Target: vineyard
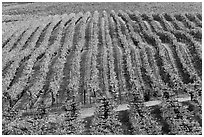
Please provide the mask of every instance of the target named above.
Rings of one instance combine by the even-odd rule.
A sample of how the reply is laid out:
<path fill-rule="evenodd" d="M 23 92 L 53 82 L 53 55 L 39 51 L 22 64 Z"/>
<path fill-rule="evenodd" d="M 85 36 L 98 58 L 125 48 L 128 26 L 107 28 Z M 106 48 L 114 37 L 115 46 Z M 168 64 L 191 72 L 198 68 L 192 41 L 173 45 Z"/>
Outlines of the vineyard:
<path fill-rule="evenodd" d="M 125 134 L 134 135 L 132 134 L 167 135 L 202 134 L 202 18 L 202 14 L 198 13 L 141 13 L 137 11 L 115 11 L 113 10 L 109 12 L 105 11 L 101 12 L 83 12 L 59 15 L 53 15 L 42 17 L 21 18 L 15 15 L 2 17 L 2 111 L 2 134 L 52 134 L 91 134 L 95 135 L 102 134 Z"/>

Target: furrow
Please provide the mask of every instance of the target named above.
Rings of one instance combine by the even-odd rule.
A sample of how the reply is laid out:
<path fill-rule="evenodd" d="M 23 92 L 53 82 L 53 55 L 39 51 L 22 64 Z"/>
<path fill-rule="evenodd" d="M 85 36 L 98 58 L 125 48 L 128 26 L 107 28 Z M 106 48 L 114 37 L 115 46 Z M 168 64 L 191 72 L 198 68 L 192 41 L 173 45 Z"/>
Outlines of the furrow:
<path fill-rule="evenodd" d="M 123 56 L 121 49 L 118 45 L 120 45 L 117 34 L 116 32 L 117 32 L 116 28 L 115 23 L 112 17 L 111 16 L 109 21 L 110 23 L 110 29 L 112 30 L 113 34 L 111 35 L 113 47 L 114 57 L 116 61 L 115 60 L 115 65 L 117 78 L 119 82 L 119 98 L 120 104 L 123 100 L 121 99 L 123 99 L 123 95 L 125 95 L 126 87 L 126 81 L 123 74 L 124 74 L 123 69 L 123 58 L 122 54 Z"/>
<path fill-rule="evenodd" d="M 39 35 L 40 32 L 41 34 L 40 29 L 37 34 L 36 32 L 36 37 L 32 38 L 35 39 L 30 43 L 30 47 L 26 50 L 20 52 L 20 54 L 16 57 L 14 61 L 10 61 L 12 62 L 14 62 L 10 64 L 6 72 L 6 70 L 2 71 L 6 73 L 4 76 L 4 80 L 5 78 L 6 80 L 5 82 L 7 83 L 2 82 L 4 83 L 3 86 L 3 90 L 7 90 L 8 87 L 9 89 L 9 85 L 12 86 L 13 84 L 12 85 L 12 80 L 14 80 L 17 72 L 18 72 L 19 67 L 17 67 L 22 65 L 19 65 L 23 63 L 25 64 L 24 62 L 29 59 L 29 58 L 31 55 L 31 50 L 34 48 L 36 40 L 38 39 Z M 45 26 L 41 26 L 42 28 Z"/>
<path fill-rule="evenodd" d="M 188 29 L 192 29 L 196 27 L 195 24 L 194 24 L 188 20 L 184 14 L 175 14 L 174 16 L 176 19 L 177 20 L 181 22 L 181 24 L 182 22 L 184 26 Z"/>
<path fill-rule="evenodd" d="M 112 97 L 109 91 L 109 86 L 108 88 L 109 83 L 107 74 L 108 72 L 107 67 L 108 69 L 107 57 L 108 59 L 107 54 L 107 48 L 105 34 L 105 21 L 104 17 L 101 18 L 101 22 L 102 38 L 102 68 L 103 70 L 102 75 L 104 88 L 103 89 L 104 92 L 108 98 L 112 98 Z"/>
<path fill-rule="evenodd" d="M 195 14 L 191 13 L 187 13 L 185 14 L 188 19 L 192 22 L 195 23 L 196 26 L 202 28 L 202 21 L 199 20 Z"/>
<path fill-rule="evenodd" d="M 143 90 L 145 90 L 147 89 L 147 85 L 146 87 L 145 82 L 143 78 L 142 77 L 142 70 L 141 72 L 142 66 L 142 62 L 140 61 L 142 61 L 140 57 L 140 53 L 139 53 L 142 47 L 140 46 L 143 41 L 140 36 L 139 34 L 135 33 L 134 28 L 132 27 L 136 27 L 129 17 L 128 16 L 128 15 L 121 11 L 120 10 L 119 15 L 124 21 L 125 21 L 127 25 L 126 26 L 129 31 L 128 33 L 126 32 L 127 37 L 129 37 L 129 40 L 131 44 L 130 43 L 130 48 L 133 49 L 133 59 L 134 57 L 133 61 L 134 73 L 136 76 L 137 77 L 132 79 L 139 79 L 137 80 L 136 80 L 134 84 L 135 84 L 136 88 L 137 88 L 142 91 L 142 92 L 143 93 L 138 93 L 143 96 L 144 94 Z M 140 85 L 137 84 L 137 81 L 139 81 Z M 141 33 L 139 31 L 139 30 L 135 32 Z M 138 23 L 137 25 L 139 26 Z"/>
<path fill-rule="evenodd" d="M 127 87 L 126 85 L 127 91 L 127 95 L 129 90 L 130 92 L 131 88 L 131 85 L 130 80 L 131 82 L 132 76 L 135 74 L 132 74 L 132 68 L 130 52 L 128 42 L 125 35 L 123 35 L 122 30 L 125 30 L 124 24 L 121 23 L 124 23 L 120 19 L 113 10 L 111 13 L 111 14 L 113 17 L 116 23 L 116 27 L 117 33 L 119 40 L 123 55 L 123 74 L 126 81 Z"/>
<path fill-rule="evenodd" d="M 2 67 L 4 70 L 4 68 L 7 64 L 9 62 L 13 60 L 20 52 L 20 51 L 25 44 L 28 40 L 29 39 L 31 39 L 33 35 L 37 30 L 38 29 L 40 24 L 36 22 L 35 25 L 31 26 L 31 28 L 29 28 L 22 38 L 15 47 L 17 48 L 13 49 L 9 49 L 11 50 L 7 52 L 2 55 L 2 56 L 4 59 L 2 63 Z"/>
<path fill-rule="evenodd" d="M 59 17 L 56 16 L 52 18 L 53 21 L 49 27 L 47 32 L 46 33 L 45 37 L 42 43 L 39 47 L 35 49 L 32 55 L 28 61 L 26 65 L 24 73 L 27 76 L 22 78 L 26 80 L 21 80 L 22 84 L 19 84 L 21 88 L 25 87 L 21 85 L 24 85 L 29 86 L 27 91 L 32 97 L 32 98 L 36 99 L 37 97 L 38 91 L 42 86 L 44 84 L 37 80 L 39 80 L 44 78 L 43 75 L 39 75 L 34 81 L 30 82 L 30 80 L 29 80 L 33 74 L 33 69 L 34 65 L 36 62 L 39 56 L 44 55 L 42 56 L 46 55 L 44 54 L 47 48 L 50 34 L 51 34 L 53 28 L 59 21 Z M 44 69 L 42 65 L 41 64 L 40 71 L 44 74 L 46 73 L 43 73 L 43 69 Z M 45 66 L 48 64 L 44 64 Z M 45 58 L 44 61 L 46 61 Z M 15 86 L 18 87 L 18 85 Z M 48 49 L 47 51 L 49 51 Z"/>
<path fill-rule="evenodd" d="M 91 68 L 91 63 L 92 49 L 92 45 L 91 47 L 93 36 L 93 16 L 90 20 L 90 23 L 88 27 L 90 29 L 86 30 L 89 31 L 87 35 L 86 34 L 87 39 L 86 44 L 88 44 L 84 46 L 88 49 L 85 52 L 84 50 L 82 54 L 81 67 L 81 79 L 80 83 L 81 103 L 84 104 L 89 104 L 92 100 L 93 102 L 94 95 L 90 95 L 91 91 L 90 86 L 91 82 L 90 84 Z"/>
<path fill-rule="evenodd" d="M 87 21 L 91 14 L 90 12 L 86 12 L 83 17 L 81 23 L 80 27 L 79 28 L 79 38 L 75 46 L 76 47 L 75 52 L 71 61 L 71 67 L 70 74 L 70 78 L 68 82 L 67 89 L 71 98 L 71 100 L 78 104 L 80 103 L 80 90 L 79 92 L 80 86 L 79 80 L 80 78 L 80 71 L 81 51 L 83 48 L 85 44 L 85 32 L 87 25 Z"/>
<path fill-rule="evenodd" d="M 7 44 L 6 44 L 2 50 L 2 55 L 4 56 L 11 50 L 13 46 L 17 45 L 21 39 L 24 35 L 25 33 L 29 28 L 29 26 L 25 26 L 24 28 L 19 31 L 18 30 Z"/>
<path fill-rule="evenodd" d="M 105 37 L 107 46 L 107 60 L 108 66 L 107 64 L 108 70 L 108 75 L 109 85 L 108 89 L 111 94 L 113 99 L 117 102 L 119 93 L 118 91 L 119 89 L 119 85 L 117 84 L 119 84 L 116 76 L 115 67 L 115 61 L 113 53 L 113 48 L 112 41 L 111 37 L 109 33 L 110 33 L 109 29 L 110 29 L 108 18 L 108 16 L 106 12 L 104 10 L 103 12 L 105 27 L 105 35 L 104 33 Z"/>
<path fill-rule="evenodd" d="M 5 31 L 2 35 L 2 47 L 5 48 L 6 44 L 8 47 L 7 43 L 8 44 L 18 32 L 24 29 L 29 26 L 32 22 L 32 20 L 28 21 L 21 21 L 17 23 L 9 25 L 9 29 L 6 29 L 6 33 Z"/>
<path fill-rule="evenodd" d="M 141 28 L 141 32 L 140 36 L 143 41 L 144 44 L 142 44 L 141 49 L 145 50 L 144 48 L 149 45 L 156 51 L 154 55 L 156 63 L 158 67 L 160 75 L 161 75 L 161 79 L 157 79 L 153 74 L 153 70 L 151 69 L 149 65 L 148 59 L 147 57 L 146 65 L 149 69 L 146 71 L 149 76 L 152 80 L 152 82 L 154 82 L 152 86 L 156 91 L 157 92 L 158 92 L 157 88 L 162 88 L 166 89 L 166 83 L 170 82 L 168 78 L 165 76 L 169 74 L 164 70 L 162 63 L 162 59 L 160 57 L 160 52 L 159 52 L 161 48 L 160 42 L 158 38 L 150 31 L 146 31 Z M 140 22 L 137 23 L 143 24 L 141 17 L 139 17 L 135 12 L 135 15 L 133 16 L 137 17 Z M 146 53 L 143 55 L 147 56 Z M 159 28 L 162 30 L 162 27 Z M 128 18 L 127 15 L 126 18 Z M 160 94 L 159 92 L 158 94 Z"/>
<path fill-rule="evenodd" d="M 10 94 L 11 98 L 13 101 L 12 106 L 16 104 L 16 103 L 20 98 L 21 96 L 22 98 L 22 94 L 21 94 L 24 89 L 27 85 L 27 81 L 30 75 L 31 73 L 32 75 L 32 68 L 36 58 L 39 54 L 37 53 L 41 53 L 38 51 L 43 51 L 42 46 L 41 49 L 36 49 L 29 59 L 26 63 L 26 65 L 22 73 L 23 73 L 21 77 L 18 82 L 13 85 L 7 92 Z M 31 43 L 31 47 L 35 46 L 36 43 L 32 42 L 34 43 Z M 29 53 L 29 52 L 25 50 L 25 51 L 21 53 L 23 54 L 24 53 Z"/>
<path fill-rule="evenodd" d="M 59 16 L 59 20 L 56 24 L 52 29 L 51 35 L 50 34 L 49 39 L 46 44 L 48 49 L 47 49 L 40 65 L 39 75 L 36 77 L 36 81 L 29 90 L 32 93 L 30 94 L 34 93 L 33 96 L 33 100 L 34 106 L 32 107 L 36 107 L 41 103 L 42 103 L 41 101 L 47 105 L 49 105 L 48 106 L 52 104 L 52 99 L 50 99 L 46 100 L 45 97 L 47 92 L 49 92 L 48 90 L 49 84 L 48 86 L 47 80 L 49 83 L 49 73 L 51 69 L 50 70 L 52 64 L 51 64 L 54 57 L 58 51 L 61 47 L 60 43 L 62 36 L 63 28 L 65 23 L 67 23 L 62 20 L 62 16 Z M 56 39 L 53 43 L 48 41 L 53 37 L 51 36 L 52 34 L 54 32 L 58 34 L 53 34 L 57 36 Z M 52 89 L 50 92 L 55 96 L 55 92 L 53 94 Z M 57 28 L 57 31 L 55 31 L 55 28 Z M 49 101 L 50 102 L 45 102 L 45 101 Z M 50 45 L 51 44 L 53 45 Z"/>
<path fill-rule="evenodd" d="M 121 18 L 127 22 L 127 23 L 126 27 L 128 31 L 128 28 L 130 32 L 127 32 L 126 35 L 128 37 L 130 37 L 129 40 L 130 38 L 131 43 L 135 45 L 135 46 L 139 46 L 140 49 L 144 51 L 142 52 L 147 52 L 145 53 L 144 53 L 146 57 L 145 63 L 149 69 L 152 74 L 149 75 L 152 75 L 153 80 L 154 80 L 158 81 L 156 82 L 154 86 L 153 84 L 153 89 L 157 88 L 161 86 L 164 86 L 164 82 L 163 84 L 162 81 L 158 71 L 159 71 L 157 67 L 157 65 L 155 61 L 154 56 L 156 53 L 155 49 L 153 48 L 148 44 L 143 43 L 143 45 L 140 39 L 139 41 L 140 37 L 138 40 L 137 36 L 138 37 L 140 36 L 135 35 L 135 32 L 134 32 L 130 23 L 130 19 L 129 19 L 127 14 L 123 12 L 121 12 L 120 11 L 119 16 L 121 16 Z M 131 36 L 129 36 L 131 35 L 129 34 L 133 35 Z M 131 38 L 132 36 L 132 39 L 131 41 Z M 156 93 L 157 91 L 155 93 L 157 94 L 159 93 Z M 134 48 L 136 47 L 131 47 Z M 140 46 L 141 45 L 143 46 Z"/>
<path fill-rule="evenodd" d="M 184 83 L 188 81 L 185 81 L 184 75 L 187 79 L 185 80 L 190 79 L 188 77 L 189 74 L 185 73 L 182 68 L 183 68 L 182 62 L 180 61 L 179 56 L 177 52 L 179 50 L 176 50 L 176 45 L 173 44 L 177 44 L 174 42 L 176 42 L 176 38 L 170 33 L 166 33 L 166 31 L 162 31 L 158 30 L 155 29 L 155 32 L 156 30 L 157 35 L 162 36 L 162 34 L 164 34 L 163 36 L 168 35 L 166 36 L 171 35 L 169 36 L 170 40 L 166 39 L 163 39 L 164 41 L 162 42 L 169 42 L 174 45 L 172 45 L 170 46 L 169 44 L 170 48 L 172 51 L 173 54 L 174 52 L 174 60 L 175 58 L 177 65 L 178 70 L 179 68 L 179 73 L 181 74 L 182 78 L 184 81 Z M 157 26 L 155 25 L 151 24 L 154 26 Z M 160 38 L 162 39 L 162 37 Z M 163 38 L 165 38 L 164 36 Z"/>
<path fill-rule="evenodd" d="M 99 42 L 99 38 L 98 40 L 99 34 L 99 25 L 98 27 L 99 21 L 99 12 L 97 11 L 95 11 L 93 15 L 93 35 L 92 35 L 90 48 L 92 49 L 91 64 L 90 87 L 89 86 L 90 90 L 89 89 L 90 93 L 88 94 L 93 95 L 95 95 L 96 98 L 92 100 L 94 100 L 94 102 L 98 101 L 97 99 L 103 96 L 106 96 L 103 92 L 100 86 L 100 76 L 99 72 L 100 72 L 97 60 L 97 58 L 99 55 L 99 47 L 98 49 Z"/>
<path fill-rule="evenodd" d="M 57 36 L 55 39 L 54 43 L 50 46 L 56 46 L 56 50 L 53 53 L 50 60 L 50 64 L 48 68 L 49 70 L 45 79 L 46 79 L 45 84 L 43 87 L 43 88 L 45 92 L 45 96 L 44 100 L 46 100 L 49 102 L 46 104 L 51 105 L 54 103 L 56 103 L 59 89 L 60 87 L 60 81 L 58 81 L 59 77 L 62 77 L 62 70 L 60 71 L 58 70 L 62 68 L 59 68 L 64 64 L 60 64 L 59 60 L 63 58 L 62 55 L 63 54 L 67 53 L 66 52 L 62 53 L 64 48 L 64 44 L 66 43 L 62 44 L 61 42 L 64 36 L 63 35 L 64 30 L 66 30 L 66 26 L 67 22 L 69 22 L 74 16 L 74 14 L 71 14 L 67 15 L 63 15 L 61 16 L 62 20 L 60 23 L 56 32 L 56 34 L 52 34 Z M 65 61 L 64 59 L 63 61 Z"/>
<path fill-rule="evenodd" d="M 189 57 L 190 55 L 192 62 L 195 64 L 193 64 L 197 71 L 199 76 L 203 75 L 202 74 L 201 69 L 202 71 L 202 50 L 198 43 L 193 40 L 192 37 L 184 32 L 180 31 L 174 31 L 174 35 L 177 39 L 178 42 L 181 42 L 185 44 L 184 46 L 186 47 L 189 52 Z"/>
<path fill-rule="evenodd" d="M 63 77 L 57 77 L 59 78 L 55 80 L 61 82 L 60 88 L 58 92 L 58 94 L 59 94 L 56 100 L 56 102 L 64 102 L 68 99 L 70 98 L 69 93 L 67 90 L 67 84 L 70 77 L 71 65 L 71 60 L 73 59 L 74 55 L 74 46 L 73 44 L 75 31 L 77 22 L 82 19 L 83 13 L 81 12 L 79 13 L 78 13 L 72 21 L 70 26 L 68 28 L 66 35 L 66 37 L 63 48 L 65 50 L 62 50 L 61 57 L 59 59 L 61 65 L 59 67 L 60 69 L 59 73 L 57 71 L 53 73 L 61 74 L 60 75 Z M 58 63 L 58 60 L 57 61 Z"/>

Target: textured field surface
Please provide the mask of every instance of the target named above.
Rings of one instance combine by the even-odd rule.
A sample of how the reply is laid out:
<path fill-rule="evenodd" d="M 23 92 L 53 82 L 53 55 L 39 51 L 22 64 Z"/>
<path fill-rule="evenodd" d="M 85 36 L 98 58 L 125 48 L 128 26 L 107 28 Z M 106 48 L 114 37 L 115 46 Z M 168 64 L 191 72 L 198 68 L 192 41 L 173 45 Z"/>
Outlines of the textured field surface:
<path fill-rule="evenodd" d="M 129 10 L 134 11 L 136 10 L 142 13 L 152 13 L 150 12 L 159 13 L 165 12 L 170 13 L 174 13 L 193 12 L 197 12 L 202 13 L 202 3 L 200 2 L 37 2 L 33 3 L 19 2 L 3 2 L 2 5 L 2 14 L 5 15 L 46 15 L 50 15 L 75 13 L 81 12 L 85 12 L 90 11 L 91 13 L 97 10 L 101 13 L 104 9 L 105 10 L 109 12 L 112 10 L 118 11 L 119 10 Z"/>
<path fill-rule="evenodd" d="M 18 116 L 24 120 L 23 122 L 28 122 L 28 117 L 38 115 L 53 119 L 52 115 L 59 115 L 59 117 L 54 116 L 55 122 L 62 115 L 67 114 L 69 109 L 78 111 L 77 119 L 86 119 L 93 116 L 93 120 L 88 119 L 88 124 L 85 124 L 86 129 L 85 134 L 98 134 L 102 132 L 95 123 L 100 122 L 97 116 L 103 112 L 103 115 L 109 117 L 109 123 L 112 118 L 116 128 L 109 131 L 103 130 L 103 134 L 200 134 L 202 117 L 201 110 L 201 105 L 202 91 L 201 87 L 202 79 L 202 15 L 199 13 L 147 13 L 143 14 L 138 12 L 126 11 L 119 10 L 118 12 L 113 11 L 75 13 L 42 17 L 18 18 L 18 16 L 4 16 L 2 27 L 2 75 L 3 113 L 7 112 L 11 115 L 10 111 L 18 113 Z M 19 118 L 16 118 L 14 122 L 9 123 L 5 117 L 4 124 L 11 128 Z M 38 133 L 31 133 L 26 130 L 19 129 L 18 133 L 31 134 L 44 134 L 42 132 Z M 7 128 L 3 134 L 17 134 L 12 132 Z M 81 134 L 82 130 L 74 132 L 73 128 L 73 134 Z M 69 134 L 68 132 L 61 129 L 61 134 Z M 120 120 L 114 120 L 116 113 Z M 104 109 L 99 106 L 105 102 Z M 177 119 L 171 119 L 175 114 Z M 136 121 L 139 119 L 146 124 Z M 108 108 L 110 112 L 105 113 Z M 75 125 L 80 124 L 79 120 Z M 46 132 L 45 134 L 55 134 Z M 6 118 L 8 114 L 4 114 Z M 184 124 L 181 122 L 188 122 Z"/>

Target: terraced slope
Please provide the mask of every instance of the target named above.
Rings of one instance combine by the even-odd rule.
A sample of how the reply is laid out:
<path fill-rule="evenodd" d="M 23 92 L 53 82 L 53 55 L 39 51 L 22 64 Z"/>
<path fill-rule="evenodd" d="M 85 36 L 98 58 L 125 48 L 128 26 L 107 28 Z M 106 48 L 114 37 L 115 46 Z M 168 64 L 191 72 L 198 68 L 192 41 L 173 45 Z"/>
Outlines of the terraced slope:
<path fill-rule="evenodd" d="M 2 46 L 2 80 L 3 110 L 8 109 L 18 111 L 22 117 L 26 117 L 31 115 L 42 114 L 39 108 L 44 110 L 43 114 L 51 115 L 56 112 L 62 114 L 66 112 L 73 103 L 77 109 L 80 118 L 86 118 L 94 115 L 93 121 L 97 121 L 102 122 L 96 117 L 104 110 L 100 106 L 102 98 L 102 104 L 108 100 L 111 113 L 106 113 L 107 117 L 115 115 L 116 112 L 121 111 L 128 110 L 129 114 L 129 118 L 132 128 L 127 130 L 129 134 L 187 134 L 187 130 L 181 129 L 175 133 L 173 131 L 176 122 L 168 121 L 169 114 L 162 114 L 169 108 L 178 108 L 179 114 L 174 111 L 174 115 L 178 115 L 184 111 L 190 111 L 191 115 L 186 117 L 198 117 L 193 120 L 199 122 L 201 119 L 201 102 L 202 91 L 201 87 L 202 79 L 202 15 L 198 13 L 168 14 L 166 13 L 158 14 L 143 14 L 136 11 L 119 11 L 117 14 L 114 10 L 109 13 L 105 11 L 101 13 L 95 11 L 94 13 L 86 12 L 75 13 L 38 18 L 15 21 L 12 17 L 3 23 Z M 136 119 L 140 119 L 147 124 L 142 132 L 134 118 L 137 112 L 138 116 Z M 160 105 L 160 115 L 151 114 L 155 109 L 150 111 L 148 107 Z M 158 128 L 156 132 L 152 131 L 150 125 L 154 123 L 156 118 Z M 189 131 L 194 126 L 188 125 Z M 186 103 L 188 108 L 195 108 L 186 110 Z M 128 128 L 124 123 L 122 121 L 122 125 Z M 123 132 L 118 130 L 118 133 L 125 133 Z M 199 113 L 194 112 L 199 109 Z"/>

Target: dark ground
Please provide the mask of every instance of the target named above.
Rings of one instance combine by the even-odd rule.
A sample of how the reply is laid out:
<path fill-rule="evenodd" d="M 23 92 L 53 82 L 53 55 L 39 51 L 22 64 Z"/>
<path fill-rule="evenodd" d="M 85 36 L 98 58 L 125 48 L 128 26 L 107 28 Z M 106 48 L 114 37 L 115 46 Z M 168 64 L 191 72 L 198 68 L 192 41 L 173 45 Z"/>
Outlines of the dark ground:
<path fill-rule="evenodd" d="M 202 3 L 200 2 L 158 2 L 125 2 L 121 3 L 117 2 L 109 2 L 111 3 L 103 2 L 94 3 L 92 2 L 85 2 L 81 3 L 77 2 L 69 2 L 65 3 L 59 2 L 49 2 L 39 3 L 41 2 L 33 3 L 13 3 L 5 2 L 7 3 L 2 3 L 2 14 L 5 15 L 20 15 L 24 14 L 31 15 L 48 15 L 61 14 L 68 13 L 66 14 L 73 13 L 77 13 L 81 11 L 83 12 L 88 11 L 92 12 L 96 10 L 100 11 L 107 10 L 105 11 L 115 10 L 116 12 L 119 10 L 129 10 L 133 11 L 138 10 L 139 12 L 146 13 L 154 12 L 158 13 L 165 12 L 169 13 L 182 12 L 197 12 L 202 13 Z"/>

